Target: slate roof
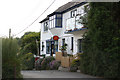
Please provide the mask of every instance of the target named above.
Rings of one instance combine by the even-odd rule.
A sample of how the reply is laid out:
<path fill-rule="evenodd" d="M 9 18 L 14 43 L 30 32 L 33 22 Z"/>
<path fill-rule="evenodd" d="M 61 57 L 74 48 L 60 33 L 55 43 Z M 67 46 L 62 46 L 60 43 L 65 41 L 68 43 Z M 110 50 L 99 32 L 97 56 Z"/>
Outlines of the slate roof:
<path fill-rule="evenodd" d="M 44 22 L 46 19 L 47 17 L 47 19 L 51 16 L 57 13 L 61 14 L 66 12 L 70 10 L 78 7 L 86 3 L 87 2 L 69 2 L 60 7 L 52 13 L 48 15 L 45 19 L 43 19 L 40 23 Z"/>
<path fill-rule="evenodd" d="M 62 12 L 70 8 L 71 7 L 75 6 L 76 5 L 81 3 L 79 2 L 69 2 L 65 4 L 57 9 L 55 12 Z"/>

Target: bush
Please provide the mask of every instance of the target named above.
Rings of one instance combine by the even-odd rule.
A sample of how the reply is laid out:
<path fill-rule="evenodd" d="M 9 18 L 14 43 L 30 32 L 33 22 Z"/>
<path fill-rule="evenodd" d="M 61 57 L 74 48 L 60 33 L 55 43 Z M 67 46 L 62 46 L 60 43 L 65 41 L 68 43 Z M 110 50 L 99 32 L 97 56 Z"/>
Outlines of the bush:
<path fill-rule="evenodd" d="M 35 69 L 37 70 L 41 70 L 41 64 L 43 60 L 43 57 L 41 60 L 40 58 L 36 61 L 35 62 Z"/>
<path fill-rule="evenodd" d="M 120 10 L 120 2 L 114 2 L 109 3 L 90 3 L 90 10 L 88 14 L 88 32 L 84 35 L 83 42 L 83 54 L 81 54 L 81 63 L 80 67 L 82 72 L 97 76 L 101 76 L 107 78 L 120 78 L 120 53 L 119 55 L 120 47 L 117 45 L 120 45 L 120 36 L 119 38 L 120 32 L 120 14 L 119 16 Z"/>
<path fill-rule="evenodd" d="M 49 63 L 54 60 L 55 60 L 55 58 L 51 56 L 47 56 L 49 57 L 44 58 L 41 64 L 41 69 L 44 70 L 49 70 L 50 68 L 50 64 Z"/>
<path fill-rule="evenodd" d="M 58 70 L 59 66 L 61 65 L 60 61 L 58 61 L 54 60 L 50 62 L 50 69 L 53 70 Z"/>
<path fill-rule="evenodd" d="M 13 39 L 2 39 L 2 77 L 3 79 L 10 78 L 22 78 L 22 76 L 20 72 L 21 70 L 20 60 L 18 56 L 17 57 L 18 49 L 17 40 Z"/>
<path fill-rule="evenodd" d="M 71 72 L 76 72 L 77 71 L 79 66 L 80 66 L 80 59 L 74 59 L 71 64 L 70 69 Z"/>
<path fill-rule="evenodd" d="M 31 53 L 26 53 L 28 54 L 23 54 L 22 58 L 23 56 L 22 60 L 23 64 L 22 62 L 22 69 L 25 70 L 32 70 L 34 68 L 34 64 L 35 60 L 34 55 Z"/>

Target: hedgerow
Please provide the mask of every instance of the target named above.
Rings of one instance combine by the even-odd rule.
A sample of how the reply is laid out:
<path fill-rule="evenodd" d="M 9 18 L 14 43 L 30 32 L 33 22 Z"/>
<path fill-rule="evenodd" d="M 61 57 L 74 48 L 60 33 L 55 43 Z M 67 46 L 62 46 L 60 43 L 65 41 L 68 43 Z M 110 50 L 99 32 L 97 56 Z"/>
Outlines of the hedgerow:
<path fill-rule="evenodd" d="M 120 36 L 119 38 L 120 32 L 120 1 L 119 3 L 115 2 L 108 3 L 97 3 L 93 2 L 95 3 L 89 3 L 90 9 L 88 13 L 88 23 L 87 28 L 88 26 L 88 31 L 89 32 L 85 33 L 83 40 L 83 54 L 81 54 L 81 63 L 80 67 L 82 72 L 97 76 L 102 76 L 106 78 L 119 78 L 120 76 L 120 55 L 119 50 L 120 52 L 120 46 L 117 45 L 120 45 Z"/>

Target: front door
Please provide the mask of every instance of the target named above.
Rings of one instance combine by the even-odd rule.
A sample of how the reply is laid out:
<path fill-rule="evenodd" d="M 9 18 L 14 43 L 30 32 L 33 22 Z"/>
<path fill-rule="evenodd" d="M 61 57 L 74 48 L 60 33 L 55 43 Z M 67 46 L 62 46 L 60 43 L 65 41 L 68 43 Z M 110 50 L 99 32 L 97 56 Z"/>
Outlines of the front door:
<path fill-rule="evenodd" d="M 54 52 L 54 41 L 51 41 L 51 52 L 50 56 L 53 56 Z"/>

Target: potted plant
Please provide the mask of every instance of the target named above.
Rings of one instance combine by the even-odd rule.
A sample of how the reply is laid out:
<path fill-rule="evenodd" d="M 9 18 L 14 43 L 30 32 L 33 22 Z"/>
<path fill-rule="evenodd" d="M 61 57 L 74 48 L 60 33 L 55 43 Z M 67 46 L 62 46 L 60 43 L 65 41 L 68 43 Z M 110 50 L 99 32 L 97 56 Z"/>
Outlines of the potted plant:
<path fill-rule="evenodd" d="M 63 56 L 67 56 L 67 51 L 66 53 L 67 46 L 66 42 L 63 46 L 62 45 L 60 49 L 63 55 Z"/>

